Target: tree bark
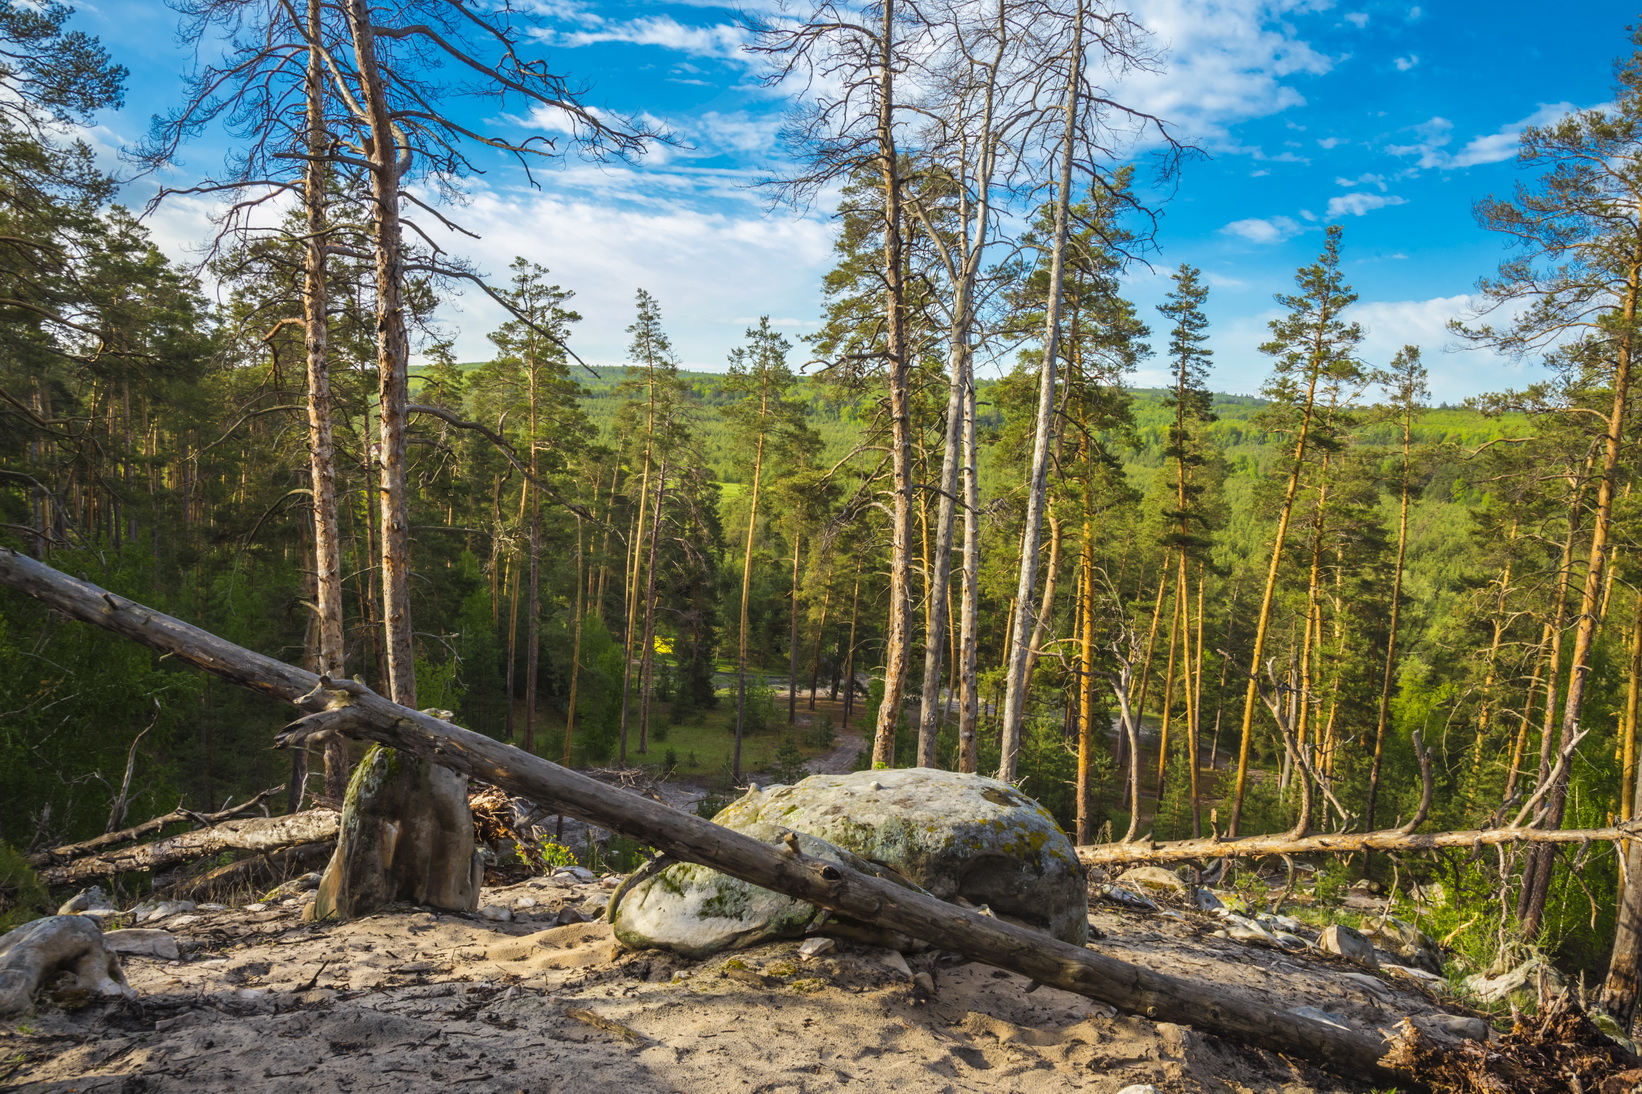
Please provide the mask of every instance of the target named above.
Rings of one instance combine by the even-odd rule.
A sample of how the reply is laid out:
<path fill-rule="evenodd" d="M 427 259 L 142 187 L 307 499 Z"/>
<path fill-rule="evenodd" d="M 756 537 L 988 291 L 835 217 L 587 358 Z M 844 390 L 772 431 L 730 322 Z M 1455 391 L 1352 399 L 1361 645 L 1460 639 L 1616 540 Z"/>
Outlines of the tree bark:
<path fill-rule="evenodd" d="M 331 681 L 251 651 L 54 570 L 17 553 L 0 548 L 0 583 L 32 595 L 73 617 L 105 627 L 231 681 L 313 712 L 286 731 L 282 743 L 295 744 L 325 733 L 340 732 L 420 756 L 534 800 L 554 802 L 574 817 L 647 842 L 680 861 L 700 864 L 854 918 L 882 926 L 1157 1021 L 1175 1022 L 1322 1062 L 1333 1068 L 1397 1076 L 1386 1054 L 1395 1046 L 1380 1038 L 1265 1005 L 1219 986 L 1157 973 L 934 898 L 844 866 L 771 845 L 638 795 L 612 795 L 606 785 L 506 745 L 395 703 L 352 681 Z"/>
<path fill-rule="evenodd" d="M 336 471 L 328 347 L 329 301 L 327 275 L 328 218 L 326 210 L 327 160 L 331 153 L 324 109 L 326 71 L 320 43 L 322 0 L 308 0 L 306 29 L 311 39 L 306 75 L 308 161 L 304 169 L 305 238 L 304 243 L 304 347 L 307 369 L 310 479 L 312 488 L 317 624 L 316 670 L 340 678 L 345 670 L 339 511 L 336 490 Z M 348 779 L 348 759 L 344 741 L 338 739 L 325 744 L 325 798 L 332 807 L 341 807 Z"/>
<path fill-rule="evenodd" d="M 905 284 L 902 198 L 899 156 L 894 130 L 894 76 L 899 59 L 895 49 L 896 0 L 883 0 L 878 47 L 878 114 L 875 138 L 884 203 L 883 241 L 886 324 L 885 352 L 888 375 L 892 473 L 890 587 L 885 639 L 884 696 L 876 714 L 872 758 L 873 767 L 893 767 L 897 728 L 901 712 L 911 646 L 912 486 L 911 370 L 905 343 Z"/>
<path fill-rule="evenodd" d="M 412 155 L 392 114 L 380 68 L 370 10 L 365 0 L 347 0 L 345 13 L 354 49 L 362 112 L 371 137 L 370 169 L 376 290 L 380 457 L 381 569 L 387 676 L 393 701 L 415 707 L 414 649 L 410 602 L 409 523 L 405 460 L 408 413 L 408 345 L 403 301 L 404 267 L 399 206 L 402 178 Z M 337 849 L 313 906 L 316 915 L 351 918 L 377 910 L 377 900 L 405 899 L 458 911 L 472 911 L 478 904 L 478 862 L 463 776 L 418 758 L 377 756 L 374 766 L 362 762 L 348 788 Z"/>
<path fill-rule="evenodd" d="M 1006 782 L 1015 779 L 1028 688 L 1027 667 L 1031 644 L 1027 625 L 1036 586 L 1040 530 L 1047 499 L 1047 481 L 1055 412 L 1056 362 L 1060 349 L 1061 292 L 1063 281 L 1082 70 L 1084 7 L 1080 0 L 1073 12 L 1074 25 L 1067 65 L 1063 130 L 1060 145 L 1042 365 L 1039 382 L 1037 414 L 1013 626 L 1013 641 L 1007 659 L 999 779 Z"/>

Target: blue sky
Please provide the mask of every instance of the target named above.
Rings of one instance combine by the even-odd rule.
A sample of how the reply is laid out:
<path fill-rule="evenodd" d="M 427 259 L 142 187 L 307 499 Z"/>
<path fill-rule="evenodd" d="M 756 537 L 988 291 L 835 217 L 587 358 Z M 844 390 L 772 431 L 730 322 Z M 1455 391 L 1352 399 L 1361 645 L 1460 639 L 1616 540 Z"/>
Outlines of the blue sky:
<path fill-rule="evenodd" d="M 1315 258 L 1327 223 L 1343 224 L 1345 267 L 1361 298 L 1356 317 L 1368 329 L 1363 358 L 1382 365 L 1405 341 L 1423 345 L 1436 399 L 1449 400 L 1531 381 L 1539 369 L 1451 347 L 1444 325 L 1506 253 L 1500 240 L 1474 225 L 1470 206 L 1479 197 L 1508 190 L 1520 173 L 1512 162 L 1520 126 L 1607 101 L 1613 58 L 1626 50 L 1625 26 L 1637 18 L 1612 2 L 1565 0 L 1553 13 L 1520 0 L 1357 0 L 1148 0 L 1135 9 L 1166 53 L 1165 71 L 1129 79 L 1116 90 L 1123 99 L 1162 115 L 1208 154 L 1184 167 L 1162 213 L 1152 267 L 1130 270 L 1128 288 L 1154 326 L 1169 270 L 1184 260 L 1208 275 L 1217 390 L 1254 392 L 1269 369 L 1256 348 L 1296 268 Z M 656 294 L 680 358 L 687 367 L 719 370 L 746 326 L 766 313 L 793 337 L 816 328 L 820 278 L 831 262 L 830 209 L 773 209 L 752 183 L 779 166 L 774 134 L 788 100 L 760 83 L 731 8 L 710 1 L 536 0 L 541 48 L 554 66 L 589 85 L 592 105 L 659 120 L 682 139 L 629 165 L 568 161 L 531 189 L 519 174 L 501 167 L 477 181 L 459 219 L 481 239 L 453 241 L 453 248 L 496 275 L 519 253 L 549 268 L 584 315 L 573 343 L 590 362 L 621 363 L 636 287 Z M 177 102 L 190 51 L 176 41 L 174 12 L 153 0 L 101 0 L 82 5 L 75 24 L 98 35 L 132 75 L 126 108 L 104 117 L 92 137 L 106 151 L 142 135 L 150 115 Z M 463 359 L 483 357 L 500 313 L 471 294 L 448 304 L 442 315 Z M 149 218 L 161 245 L 180 259 L 206 234 L 207 208 L 178 202 Z M 208 139 L 179 170 L 182 178 L 221 155 Z M 518 132 L 536 122 L 492 109 L 486 123 Z M 126 202 L 144 203 L 154 184 L 141 179 L 127 187 Z M 1135 375 L 1137 384 L 1158 383 L 1162 368 L 1155 362 Z"/>

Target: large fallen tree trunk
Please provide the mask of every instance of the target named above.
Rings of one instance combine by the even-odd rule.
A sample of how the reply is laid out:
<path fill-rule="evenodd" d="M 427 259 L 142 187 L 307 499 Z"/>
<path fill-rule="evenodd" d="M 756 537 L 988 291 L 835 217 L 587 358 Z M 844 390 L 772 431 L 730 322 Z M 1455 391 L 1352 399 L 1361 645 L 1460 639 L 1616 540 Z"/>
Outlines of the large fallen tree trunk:
<path fill-rule="evenodd" d="M 329 680 L 248 650 L 5 549 L 0 549 L 0 583 L 20 590 L 73 617 L 96 624 L 187 661 L 211 673 L 314 712 L 285 734 L 282 742 L 295 745 L 335 731 L 417 754 L 536 801 L 551 802 L 564 813 L 646 842 L 679 860 L 701 864 L 766 888 L 939 945 L 944 948 L 1155 1020 L 1184 1024 L 1309 1059 L 1350 1074 L 1375 1073 L 1411 1081 L 1388 1056 L 1397 1045 L 1381 1037 L 1267 1006 L 1215 984 L 1165 975 L 1010 924 L 788 848 L 782 850 L 657 802 L 615 792 L 591 779 L 501 743 L 392 702 L 359 684 Z"/>
<path fill-rule="evenodd" d="M 232 851 L 265 852 L 295 845 L 331 840 L 337 835 L 339 813 L 328 809 L 318 809 L 279 817 L 238 819 L 153 842 L 38 869 L 39 877 L 49 885 L 72 885 L 125 872 L 158 870 L 181 862 Z"/>
<path fill-rule="evenodd" d="M 261 807 L 264 800 L 285 789 L 281 786 L 264 790 L 246 802 L 215 813 L 200 813 L 180 808 L 164 815 L 121 830 L 105 833 L 91 839 L 30 854 L 28 858 L 31 865 L 43 866 L 79 858 L 96 853 L 103 848 L 139 839 L 159 832 L 173 824 L 189 822 L 198 828 L 211 826 L 242 816 Z"/>
<path fill-rule="evenodd" d="M 1642 831 L 1642 820 L 1608 828 L 1565 830 L 1510 826 L 1465 831 L 1409 833 L 1396 828 L 1365 833 L 1320 834 L 1296 838 L 1289 833 L 1228 839 L 1200 839 L 1160 842 L 1141 841 L 1078 846 L 1076 850 L 1084 865 L 1105 867 L 1146 863 L 1197 861 L 1230 857 L 1260 857 L 1316 853 L 1345 854 L 1369 851 L 1413 852 L 1446 848 L 1464 848 L 1520 842 L 1543 843 L 1567 843 L 1612 842 L 1636 838 Z"/>

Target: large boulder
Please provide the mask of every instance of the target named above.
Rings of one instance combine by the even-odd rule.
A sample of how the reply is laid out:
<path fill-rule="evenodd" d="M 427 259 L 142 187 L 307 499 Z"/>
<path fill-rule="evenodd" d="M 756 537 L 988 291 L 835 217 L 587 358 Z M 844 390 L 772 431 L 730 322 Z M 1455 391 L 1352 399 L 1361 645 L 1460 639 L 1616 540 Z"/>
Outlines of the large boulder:
<path fill-rule="evenodd" d="M 795 785 L 754 789 L 714 817 L 716 823 L 776 846 L 793 832 L 803 853 L 874 872 L 949 901 L 966 902 L 1039 928 L 1079 946 L 1087 937 L 1087 886 L 1071 842 L 1044 808 L 1009 785 L 987 778 L 919 768 L 812 776 Z M 628 946 L 662 948 L 693 956 L 814 932 L 858 933 L 856 927 L 812 905 L 692 864 L 679 864 L 635 885 L 623 898 L 614 921 L 616 936 Z"/>

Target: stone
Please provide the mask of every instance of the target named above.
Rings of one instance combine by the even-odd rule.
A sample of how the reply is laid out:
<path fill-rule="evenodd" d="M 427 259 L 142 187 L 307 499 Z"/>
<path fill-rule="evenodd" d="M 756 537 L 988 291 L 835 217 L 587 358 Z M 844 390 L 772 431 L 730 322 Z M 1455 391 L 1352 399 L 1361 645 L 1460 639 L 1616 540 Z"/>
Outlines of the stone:
<path fill-rule="evenodd" d="M 149 922 L 196 910 L 197 906 L 193 901 L 178 900 L 176 901 L 148 902 L 140 904 L 132 910 L 136 922 Z"/>
<path fill-rule="evenodd" d="M 1073 846 L 1046 809 L 1007 784 L 980 776 L 916 768 L 811 776 L 794 785 L 755 789 L 716 815 L 715 822 L 777 847 L 795 839 L 800 853 L 867 872 L 948 901 L 988 906 L 999 918 L 1012 917 L 1078 946 L 1087 939 L 1087 886 Z M 766 940 L 829 931 L 873 934 L 893 946 L 907 943 L 831 916 L 813 905 L 765 890 L 695 864 L 677 864 L 633 887 L 622 900 L 614 922 L 617 937 L 628 946 L 662 948 L 697 957 Z"/>
<path fill-rule="evenodd" d="M 293 896 L 318 889 L 323 875 L 318 872 L 310 872 L 289 880 L 280 885 L 267 894 L 264 899 L 269 900 Z"/>
<path fill-rule="evenodd" d="M 1394 993 L 1390 987 L 1381 980 L 1376 977 L 1360 973 L 1342 973 L 1341 978 L 1352 983 L 1379 998 L 1386 999 L 1393 997 Z"/>
<path fill-rule="evenodd" d="M 1362 933 L 1379 948 L 1388 954 L 1399 959 L 1399 963 L 1415 967 L 1440 976 L 1443 967 L 1440 949 L 1435 942 L 1414 926 L 1395 917 L 1385 916 L 1366 926 Z"/>
<path fill-rule="evenodd" d="M 1340 924 L 1334 924 L 1324 929 L 1318 938 L 1317 947 L 1321 951 L 1338 955 L 1348 960 L 1371 969 L 1378 969 L 1379 965 L 1374 946 L 1364 935 L 1351 927 Z"/>
<path fill-rule="evenodd" d="M 98 916 L 118 914 L 118 910 L 112 903 L 107 895 L 99 886 L 93 885 L 77 894 L 61 905 L 56 914 L 61 915 L 74 915 L 81 914 Z"/>
<path fill-rule="evenodd" d="M 1116 1092 L 1116 1094 L 1158 1094 L 1157 1088 L 1152 1084 L 1131 1084 Z"/>
<path fill-rule="evenodd" d="M 803 959 L 810 960 L 836 948 L 836 942 L 832 938 L 816 936 L 805 940 L 798 948 L 798 952 Z"/>
<path fill-rule="evenodd" d="M 1173 871 L 1154 866 L 1139 866 L 1125 871 L 1117 880 L 1118 884 L 1134 891 L 1167 897 L 1184 896 L 1188 888 L 1185 882 Z"/>
<path fill-rule="evenodd" d="M 1213 891 L 1200 887 L 1195 890 L 1194 897 L 1194 903 L 1199 912 L 1214 914 L 1225 910 L 1225 905 Z"/>
<path fill-rule="evenodd" d="M 1102 900 L 1135 910 L 1154 912 L 1159 910 L 1159 906 L 1149 898 L 1117 885 L 1103 884 L 1096 889 L 1096 895 Z"/>
<path fill-rule="evenodd" d="M 1272 933 L 1279 944 L 1285 949 L 1293 951 L 1302 951 L 1311 949 L 1311 943 L 1304 938 L 1287 931 L 1279 930 Z"/>
<path fill-rule="evenodd" d="M 479 908 L 477 913 L 480 917 L 490 921 L 501 922 L 510 922 L 513 918 L 512 910 L 504 905 L 496 904 L 489 904 Z"/>
<path fill-rule="evenodd" d="M 1566 979 L 1540 954 L 1535 952 L 1520 964 L 1498 975 L 1478 974 L 1468 977 L 1461 982 L 1461 988 L 1482 1003 L 1497 1003 L 1506 1001 L 1511 994 L 1518 991 L 1537 992 L 1540 970 L 1544 969 L 1551 992 L 1557 992 L 1566 986 Z"/>
<path fill-rule="evenodd" d="M 596 876 L 592 871 L 580 866 L 562 867 L 555 870 L 553 877 L 581 883 L 590 883 L 596 880 Z"/>
<path fill-rule="evenodd" d="M 1393 975 L 1406 977 L 1433 989 L 1446 987 L 1447 983 L 1444 978 L 1420 968 L 1381 962 L 1381 971 Z"/>
<path fill-rule="evenodd" d="M 1637 1044 L 1626 1035 L 1619 1022 L 1611 1015 L 1600 1009 L 1592 1009 L 1586 1013 L 1593 1025 L 1613 1042 L 1632 1054 L 1637 1055 Z"/>
<path fill-rule="evenodd" d="M 91 915 L 67 914 L 33 920 L 0 936 L 0 1017 L 19 1013 L 31 1005 L 33 995 L 60 971 L 74 974 L 76 987 L 94 994 L 135 998 L 137 992 L 128 984 L 117 956 L 108 951 L 100 924 Z"/>
<path fill-rule="evenodd" d="M 1441 1037 L 1480 1041 L 1488 1041 L 1491 1028 L 1483 1018 L 1440 1012 L 1431 1012 L 1415 1016 L 1410 1020 L 1422 1031 L 1434 1033 Z"/>
<path fill-rule="evenodd" d="M 167 930 L 134 928 L 107 932 L 103 937 L 104 946 L 112 953 L 130 956 L 143 956 L 170 961 L 179 960 L 179 949 L 174 936 Z"/>

